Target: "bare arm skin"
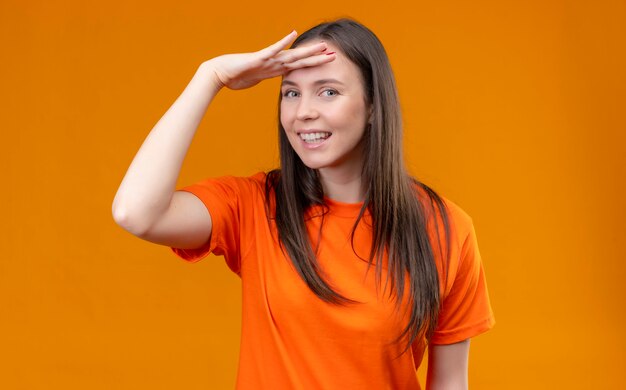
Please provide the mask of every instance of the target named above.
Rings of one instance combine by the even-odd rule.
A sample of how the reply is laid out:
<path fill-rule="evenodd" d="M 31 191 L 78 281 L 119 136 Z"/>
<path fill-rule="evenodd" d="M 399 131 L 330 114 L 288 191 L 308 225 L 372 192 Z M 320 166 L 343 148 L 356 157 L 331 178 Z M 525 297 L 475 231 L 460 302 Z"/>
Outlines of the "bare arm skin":
<path fill-rule="evenodd" d="M 468 339 L 458 343 L 447 345 L 433 345 L 429 347 L 429 354 L 427 380 L 426 390 L 468 390 L 468 361 L 470 340 Z"/>
<path fill-rule="evenodd" d="M 127 231 L 143 239 L 159 244 L 181 248 L 195 248 L 205 243 L 211 235 L 212 225 L 211 217 L 203 203 L 192 194 L 175 190 L 176 183 L 182 164 L 199 124 L 209 105 L 221 88 L 241 89 L 254 86 L 264 79 L 279 76 L 291 70 L 303 67 L 314 66 L 334 60 L 334 55 L 328 56 L 323 53 L 326 47 L 324 43 L 288 50 L 284 50 L 296 35 L 294 31 L 279 41 L 257 52 L 223 55 L 202 63 L 186 88 L 150 132 L 130 165 L 113 201 L 112 210 L 114 220 Z"/>

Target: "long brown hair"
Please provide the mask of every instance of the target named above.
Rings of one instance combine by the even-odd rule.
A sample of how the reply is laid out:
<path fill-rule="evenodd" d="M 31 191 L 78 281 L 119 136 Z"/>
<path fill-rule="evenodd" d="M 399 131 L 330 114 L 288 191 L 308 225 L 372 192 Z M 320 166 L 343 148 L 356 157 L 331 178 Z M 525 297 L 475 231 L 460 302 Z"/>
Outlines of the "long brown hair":
<path fill-rule="evenodd" d="M 368 261 L 370 266 L 375 265 L 377 285 L 381 285 L 383 274 L 383 257 L 387 254 L 386 288 L 388 283 L 399 308 L 408 289 L 410 316 L 407 325 L 397 340 L 407 338 L 407 350 L 416 338 L 424 336 L 429 339 L 436 326 L 440 305 L 439 280 L 432 247 L 427 229 L 427 207 L 440 213 L 444 224 L 447 248 L 449 244 L 449 225 L 445 203 L 432 189 L 411 177 L 405 170 L 402 143 L 402 121 L 395 81 L 387 55 L 380 41 L 368 28 L 352 20 L 343 19 L 316 26 L 298 37 L 292 47 L 314 39 L 320 39 L 334 44 L 361 70 L 367 103 L 372 107 L 371 119 L 364 135 L 364 154 L 363 179 L 366 184 L 365 200 L 352 231 L 352 237 L 366 210 L 371 214 L 372 242 Z M 356 302 L 338 293 L 326 282 L 307 234 L 305 212 L 315 205 L 324 206 L 324 193 L 317 171 L 306 167 L 290 144 L 279 118 L 280 169 L 268 173 L 265 186 L 268 214 L 272 197 L 274 201 L 275 221 L 281 246 L 306 284 L 321 299 L 332 304 L 348 304 Z M 425 202 L 419 200 L 418 193 L 420 189 L 426 196 Z M 445 253 L 438 235 L 439 250 Z M 408 274 L 408 287 L 404 282 Z"/>

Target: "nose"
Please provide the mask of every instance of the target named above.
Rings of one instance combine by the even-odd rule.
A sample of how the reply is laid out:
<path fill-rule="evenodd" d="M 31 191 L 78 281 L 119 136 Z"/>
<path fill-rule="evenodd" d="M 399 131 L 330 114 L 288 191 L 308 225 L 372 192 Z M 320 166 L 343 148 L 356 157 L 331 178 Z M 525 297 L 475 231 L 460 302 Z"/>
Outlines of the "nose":
<path fill-rule="evenodd" d="M 299 100 L 296 112 L 296 116 L 297 120 L 301 121 L 305 121 L 315 119 L 319 116 L 319 112 L 314 103 L 310 98 L 302 96 Z"/>

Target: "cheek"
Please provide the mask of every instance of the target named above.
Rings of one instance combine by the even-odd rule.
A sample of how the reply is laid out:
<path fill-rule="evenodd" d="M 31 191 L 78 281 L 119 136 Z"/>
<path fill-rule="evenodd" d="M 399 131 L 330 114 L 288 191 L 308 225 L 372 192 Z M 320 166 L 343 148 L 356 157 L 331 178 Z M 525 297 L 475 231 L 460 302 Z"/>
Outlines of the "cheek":
<path fill-rule="evenodd" d="M 293 140 L 294 135 L 292 131 L 289 131 L 292 129 L 294 120 L 293 115 L 291 111 L 288 107 L 285 107 L 285 105 L 281 105 L 279 118 L 283 131 L 292 147 L 294 146 L 294 138 Z"/>
<path fill-rule="evenodd" d="M 280 109 L 280 121 L 283 127 L 283 128 L 287 129 L 292 121 L 293 116 L 291 112 L 287 106 L 283 104 L 281 104 Z"/>
<path fill-rule="evenodd" d="M 348 127 L 361 129 L 365 127 L 367 120 L 366 109 L 362 104 L 358 103 L 354 103 L 344 107 L 340 111 L 336 117 L 342 121 L 344 125 Z"/>

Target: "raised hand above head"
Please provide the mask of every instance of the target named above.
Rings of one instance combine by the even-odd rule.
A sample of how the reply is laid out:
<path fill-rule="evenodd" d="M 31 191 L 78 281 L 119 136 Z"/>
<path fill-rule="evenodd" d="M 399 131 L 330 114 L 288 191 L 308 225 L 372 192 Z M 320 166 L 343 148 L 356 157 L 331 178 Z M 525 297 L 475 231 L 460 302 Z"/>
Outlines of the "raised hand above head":
<path fill-rule="evenodd" d="M 327 44 L 323 42 L 291 49 L 286 49 L 298 34 L 294 31 L 277 42 L 256 52 L 222 55 L 202 63 L 184 91 L 154 127 L 138 152 L 121 183 L 113 203 L 112 209 L 116 222 L 133 234 L 153 242 L 176 247 L 194 247 L 206 241 L 211 233 L 211 219 L 205 207 L 196 196 L 175 189 L 181 166 L 199 124 L 210 103 L 221 88 L 225 86 L 231 89 L 244 89 L 255 85 L 265 79 L 282 75 L 294 69 L 317 66 L 334 60 L 335 54 L 326 55 Z"/>
<path fill-rule="evenodd" d="M 335 60 L 334 53 L 325 53 L 327 46 L 323 41 L 309 46 L 286 49 L 298 34 L 293 31 L 277 42 L 263 49 L 251 53 L 229 54 L 215 57 L 204 64 L 211 67 L 216 77 L 216 81 L 220 87 L 225 86 L 234 90 L 252 87 L 265 79 L 276 77 L 295 69 L 320 65 Z"/>

